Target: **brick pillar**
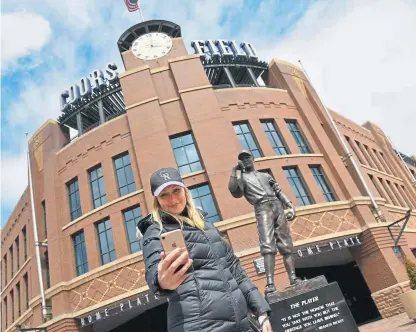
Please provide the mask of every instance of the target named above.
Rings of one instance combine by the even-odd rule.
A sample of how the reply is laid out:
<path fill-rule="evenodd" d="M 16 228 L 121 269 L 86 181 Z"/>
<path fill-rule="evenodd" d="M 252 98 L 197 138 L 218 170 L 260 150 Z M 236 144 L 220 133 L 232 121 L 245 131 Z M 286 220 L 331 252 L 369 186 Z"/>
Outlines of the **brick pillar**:
<path fill-rule="evenodd" d="M 370 290 L 373 298 L 383 318 L 389 317 L 404 312 L 404 309 L 399 298 L 400 294 L 409 290 L 409 282 L 402 257 L 397 257 L 392 250 L 393 242 L 388 231 L 387 226 L 365 230 L 362 235 L 363 246 L 350 249 Z M 404 255 L 411 258 L 411 252 L 404 236 L 399 241 L 399 245 Z M 393 233 L 397 237 L 398 230 Z"/>

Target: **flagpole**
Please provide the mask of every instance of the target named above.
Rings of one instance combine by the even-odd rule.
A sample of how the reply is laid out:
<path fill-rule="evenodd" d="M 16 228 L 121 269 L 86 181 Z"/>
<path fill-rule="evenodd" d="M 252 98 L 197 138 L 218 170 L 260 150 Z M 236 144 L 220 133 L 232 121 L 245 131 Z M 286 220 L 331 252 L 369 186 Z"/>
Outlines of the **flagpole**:
<path fill-rule="evenodd" d="M 32 177 L 31 170 L 30 153 L 28 137 L 28 133 L 26 131 L 27 154 L 27 158 L 29 181 L 29 186 L 31 207 L 32 217 L 33 231 L 35 246 L 35 253 L 38 273 L 41 301 L 43 322 L 47 322 L 47 314 L 45 296 L 44 290 L 43 277 L 41 265 L 40 252 L 40 244 L 38 238 L 37 226 L 35 208 Z"/>
<path fill-rule="evenodd" d="M 342 136 L 333 118 L 328 110 L 322 101 L 320 97 L 312 83 L 300 59 L 298 61 L 311 87 L 314 89 L 319 101 L 326 113 L 335 132 L 338 137 L 346 155 L 342 159 L 344 160 L 348 158 L 350 159 L 351 163 L 357 174 L 362 184 L 370 199 L 376 213 L 380 221 L 384 221 L 386 220 L 384 215 L 374 198 L 358 166 Z"/>
<path fill-rule="evenodd" d="M 138 0 L 138 6 L 140 14 L 142 21 L 143 22 L 144 22 L 144 18 L 142 14 L 142 8 L 141 10 L 140 0 Z"/>

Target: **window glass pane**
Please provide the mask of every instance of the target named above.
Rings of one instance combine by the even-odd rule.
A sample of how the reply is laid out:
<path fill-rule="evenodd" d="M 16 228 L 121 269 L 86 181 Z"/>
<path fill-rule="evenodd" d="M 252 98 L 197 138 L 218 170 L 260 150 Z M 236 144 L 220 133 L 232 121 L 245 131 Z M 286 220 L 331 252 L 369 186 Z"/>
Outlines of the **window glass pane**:
<path fill-rule="evenodd" d="M 240 125 L 243 133 L 247 133 L 250 132 L 250 131 L 247 124 L 242 124 Z"/>
<path fill-rule="evenodd" d="M 200 170 L 202 170 L 202 166 L 200 162 L 196 162 L 196 163 L 191 164 L 191 171 L 194 172 Z"/>
<path fill-rule="evenodd" d="M 242 133 L 241 129 L 239 125 L 235 125 L 233 126 L 236 133 L 237 134 L 241 134 Z"/>
<path fill-rule="evenodd" d="M 125 173 L 124 168 L 121 168 L 117 170 L 117 175 L 119 186 L 120 187 L 122 187 L 126 185 L 127 184 L 126 177 Z"/>
<path fill-rule="evenodd" d="M 182 136 L 182 144 L 185 145 L 193 144 L 193 142 L 194 144 L 193 139 L 191 134 L 187 134 L 187 135 Z"/>
<path fill-rule="evenodd" d="M 188 145 L 185 147 L 186 155 L 188 159 L 189 163 L 195 162 L 199 161 L 199 157 L 196 150 L 195 145 L 191 144 L 193 145 Z"/>
<path fill-rule="evenodd" d="M 100 193 L 98 185 L 98 181 L 95 181 L 91 183 L 93 195 L 94 198 L 98 198 L 100 197 Z"/>
<path fill-rule="evenodd" d="M 123 196 L 129 193 L 129 190 L 127 186 L 126 186 L 122 188 L 120 188 L 120 196 Z"/>
<path fill-rule="evenodd" d="M 130 164 L 131 164 L 129 154 L 125 154 L 127 155 L 123 156 L 123 160 L 124 166 L 126 166 Z"/>
<path fill-rule="evenodd" d="M 136 191 L 136 187 L 134 182 L 128 185 L 128 192 L 131 193 L 135 191 Z"/>
<path fill-rule="evenodd" d="M 114 161 L 116 169 L 122 168 L 123 166 L 123 161 L 122 157 L 120 157 L 114 160 Z"/>
<path fill-rule="evenodd" d="M 186 160 L 185 149 L 182 147 L 174 150 L 174 153 L 177 164 L 179 166 L 187 165 L 188 163 L 187 158 Z"/>
<path fill-rule="evenodd" d="M 182 146 L 181 139 L 180 137 L 175 137 L 177 138 L 173 138 L 170 140 L 172 148 L 174 149 L 179 147 Z"/>
<path fill-rule="evenodd" d="M 92 170 L 91 172 L 90 170 L 90 180 L 93 181 L 97 179 L 97 174 L 96 170 Z"/>

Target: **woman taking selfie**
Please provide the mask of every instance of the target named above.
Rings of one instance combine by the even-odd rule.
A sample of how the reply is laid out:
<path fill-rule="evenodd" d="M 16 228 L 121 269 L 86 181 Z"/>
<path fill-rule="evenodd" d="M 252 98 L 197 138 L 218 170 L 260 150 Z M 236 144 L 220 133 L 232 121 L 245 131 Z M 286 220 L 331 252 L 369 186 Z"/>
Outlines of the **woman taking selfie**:
<path fill-rule="evenodd" d="M 185 186 L 179 172 L 173 168 L 163 168 L 152 174 L 150 179 L 151 189 L 154 199 L 152 213 L 138 223 L 138 234 L 143 237 L 143 253 L 146 270 L 146 280 L 151 290 L 158 295 L 167 296 L 169 300 L 167 315 L 169 332 L 189 332 L 193 331 L 220 332 L 224 331 L 247 332 L 252 331 L 247 315 L 249 310 L 257 317 L 263 332 L 273 332 L 268 317 L 271 308 L 241 267 L 238 259 L 212 223 L 204 221 L 202 211 L 196 209 L 189 190 Z M 167 231 L 182 230 L 179 234 L 185 241 L 186 248 L 177 248 L 165 255 L 160 237 L 168 238 Z"/>

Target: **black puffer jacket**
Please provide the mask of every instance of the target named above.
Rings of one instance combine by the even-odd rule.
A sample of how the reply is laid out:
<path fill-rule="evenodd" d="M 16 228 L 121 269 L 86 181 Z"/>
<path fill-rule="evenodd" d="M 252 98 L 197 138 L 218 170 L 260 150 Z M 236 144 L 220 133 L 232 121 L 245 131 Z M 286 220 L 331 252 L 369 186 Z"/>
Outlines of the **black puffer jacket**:
<path fill-rule="evenodd" d="M 212 223 L 205 222 L 204 232 L 185 224 L 183 230 L 188 251 L 193 261 L 193 266 L 184 282 L 175 290 L 171 291 L 161 290 L 158 284 L 158 272 L 157 268 L 160 261 L 160 253 L 163 249 L 160 240 L 160 234 L 159 224 L 153 222 L 150 215 L 140 221 L 138 226 L 143 235 L 143 252 L 146 271 L 146 280 L 151 290 L 156 294 L 167 296 L 169 300 L 168 313 L 168 331 L 173 332 L 227 332 L 245 332 L 252 331 L 247 317 L 248 309 L 257 316 L 270 311 L 270 307 L 257 288 L 249 278 L 241 267 L 238 259 Z M 161 215 L 165 233 L 180 228 L 179 224 L 169 216 Z"/>

